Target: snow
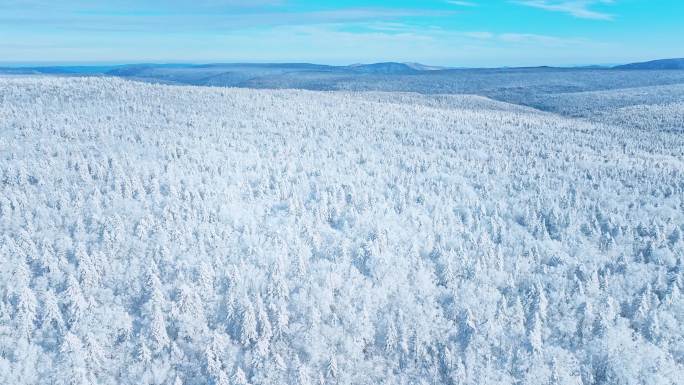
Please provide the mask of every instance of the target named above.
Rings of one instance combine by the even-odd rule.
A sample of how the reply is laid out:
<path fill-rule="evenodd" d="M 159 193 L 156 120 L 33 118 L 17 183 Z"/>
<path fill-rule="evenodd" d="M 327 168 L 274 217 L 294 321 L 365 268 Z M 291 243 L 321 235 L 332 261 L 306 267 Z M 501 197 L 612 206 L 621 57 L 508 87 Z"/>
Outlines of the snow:
<path fill-rule="evenodd" d="M 684 375 L 684 260 L 684 139 L 678 130 L 644 129 L 569 118 L 475 96 L 425 96 L 413 94 L 231 89 L 154 85 L 107 78 L 16 77 L 0 79 L 0 384 L 676 384 Z M 677 106 L 649 113 L 678 114 Z"/>

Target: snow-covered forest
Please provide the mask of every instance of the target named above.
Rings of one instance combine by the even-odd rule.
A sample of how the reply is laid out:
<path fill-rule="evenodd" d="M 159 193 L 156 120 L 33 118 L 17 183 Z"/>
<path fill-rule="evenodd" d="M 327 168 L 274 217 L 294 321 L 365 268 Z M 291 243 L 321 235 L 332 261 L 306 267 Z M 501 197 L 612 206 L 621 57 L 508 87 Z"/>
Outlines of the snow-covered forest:
<path fill-rule="evenodd" d="M 681 99 L 668 100 L 667 108 L 632 109 L 632 120 L 571 118 L 475 96 L 421 96 L 416 94 L 261 90 L 164 86 L 105 78 L 0 77 L 0 384 L 324 385 L 597 384 L 682 384 L 684 369 L 684 135 L 677 129 L 684 109 Z"/>

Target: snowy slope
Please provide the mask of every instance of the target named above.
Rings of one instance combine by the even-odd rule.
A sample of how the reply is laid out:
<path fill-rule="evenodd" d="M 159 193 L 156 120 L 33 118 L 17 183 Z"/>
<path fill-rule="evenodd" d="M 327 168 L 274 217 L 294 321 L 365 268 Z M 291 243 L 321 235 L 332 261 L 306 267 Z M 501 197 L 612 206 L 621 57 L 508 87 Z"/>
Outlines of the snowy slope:
<path fill-rule="evenodd" d="M 603 122 L 625 128 L 654 129 L 678 131 L 684 131 L 684 84 L 673 84 L 675 85 L 628 88 L 614 90 L 538 95 L 530 103 L 546 111 L 552 111 L 566 116 L 581 117 L 592 121 Z"/>
<path fill-rule="evenodd" d="M 670 131 L 629 130 L 567 119 L 478 97 L 171 87 L 111 79 L 2 78 L 0 84 L 0 384 L 674 384 L 684 378 L 684 273 L 684 136 Z"/>

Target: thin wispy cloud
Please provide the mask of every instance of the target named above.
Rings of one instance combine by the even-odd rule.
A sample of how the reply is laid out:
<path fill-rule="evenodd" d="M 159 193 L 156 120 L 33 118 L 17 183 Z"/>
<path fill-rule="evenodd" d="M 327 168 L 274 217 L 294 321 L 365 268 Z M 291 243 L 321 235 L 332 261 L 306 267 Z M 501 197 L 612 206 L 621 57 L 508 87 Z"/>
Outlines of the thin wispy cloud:
<path fill-rule="evenodd" d="M 462 35 L 468 37 L 476 39 L 481 39 L 485 40 L 487 39 L 491 39 L 495 37 L 495 34 L 491 32 L 485 31 L 470 31 L 468 32 L 463 32 Z"/>
<path fill-rule="evenodd" d="M 495 33 L 487 31 L 468 31 L 464 32 L 458 32 L 458 36 L 485 41 L 494 41 L 509 44 L 531 44 L 535 45 L 559 47 L 574 45 L 588 43 L 586 39 L 575 37 L 564 37 L 548 35 L 511 32 Z M 593 42 L 597 44 L 598 42 Z"/>
<path fill-rule="evenodd" d="M 559 47 L 589 43 L 586 39 L 561 37 L 536 34 L 516 33 L 504 33 L 497 36 L 501 41 L 511 43 L 521 43 L 546 46 Z M 593 42 L 594 45 L 599 44 L 598 42 Z"/>
<path fill-rule="evenodd" d="M 151 8 L 157 9 L 167 7 L 195 8 L 200 7 L 218 8 L 231 7 L 249 8 L 269 6 L 278 6 L 287 4 L 287 0 L 164 0 L 153 0 L 142 2 L 134 0 L 121 0 L 114 2 L 109 1 L 94 2 L 87 0 L 67 0 L 60 2 L 56 2 L 49 0 L 5 0 L 0 3 L 0 7 L 5 8 L 15 8 L 19 7 L 23 8 L 44 7 L 52 9 L 58 8 L 63 9 L 80 9 L 85 8 L 131 10 Z"/>
<path fill-rule="evenodd" d="M 477 6 L 477 3 L 469 1 L 468 1 L 448 0 L 447 3 L 458 6 L 471 7 Z"/>
<path fill-rule="evenodd" d="M 171 13 L 159 12 L 151 14 L 147 13 L 125 12 L 110 13 L 106 12 L 66 13 L 56 19 L 53 14 L 47 15 L 32 13 L 16 13 L 12 15 L 0 15 L 0 23 L 6 24 L 39 25 L 46 27 L 56 27 L 62 30 L 77 30 L 81 31 L 94 30 L 99 31 L 104 28 L 109 31 L 152 33 L 162 30 L 169 32 L 217 32 L 248 28 L 259 28 L 283 25 L 302 25 L 340 23 L 350 23 L 374 20 L 380 22 L 393 23 L 407 17 L 416 18 L 429 18 L 450 15 L 451 11 L 421 9 L 381 8 L 342 8 L 338 9 L 311 11 L 265 10 L 242 13 L 220 13 L 214 14 L 205 12 L 185 13 Z"/>
<path fill-rule="evenodd" d="M 582 0 L 564 1 L 542 0 L 519 0 L 514 2 L 516 3 L 525 6 L 556 12 L 560 12 L 565 13 L 577 18 L 599 20 L 614 20 L 614 15 L 604 12 L 596 10 L 594 7 L 598 5 L 614 4 L 614 0 Z"/>
<path fill-rule="evenodd" d="M 493 1 L 471 0 L 419 0 L 351 2 L 342 0 L 139 0 L 0 0 L 0 61 L 22 62 L 55 61 L 83 62 L 94 61 L 118 62 L 131 61 L 218 61 L 285 60 L 333 62 L 341 63 L 361 61 L 418 61 L 446 65 L 480 65 L 501 63 L 509 65 L 556 64 L 627 61 L 623 57 L 634 57 L 637 51 L 643 57 L 681 56 L 681 36 L 684 32 L 679 15 L 684 14 L 684 1 L 672 0 L 657 2 L 650 0 L 503 0 Z M 540 12 L 548 12 L 568 20 L 560 23 L 557 17 L 540 17 Z M 612 20 L 612 22 L 594 22 L 590 28 L 585 28 L 587 21 Z M 653 14 L 647 18 L 642 14 L 646 8 Z"/>

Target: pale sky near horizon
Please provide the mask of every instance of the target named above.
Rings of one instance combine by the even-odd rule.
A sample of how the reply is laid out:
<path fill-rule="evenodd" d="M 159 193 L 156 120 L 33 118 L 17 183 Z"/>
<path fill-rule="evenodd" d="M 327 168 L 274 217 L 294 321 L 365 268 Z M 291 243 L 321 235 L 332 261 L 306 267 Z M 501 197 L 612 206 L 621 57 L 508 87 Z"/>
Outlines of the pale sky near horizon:
<path fill-rule="evenodd" d="M 107 0 L 95 2 L 84 0 L 0 0 L 0 62 L 10 63 L 251 62 L 309 62 L 335 64 L 387 61 L 407 61 L 450 66 L 499 66 L 609 64 L 673 57 L 684 57 L 684 1 L 666 0 L 491 0 L 397 0 L 393 1 L 229 0 Z"/>

